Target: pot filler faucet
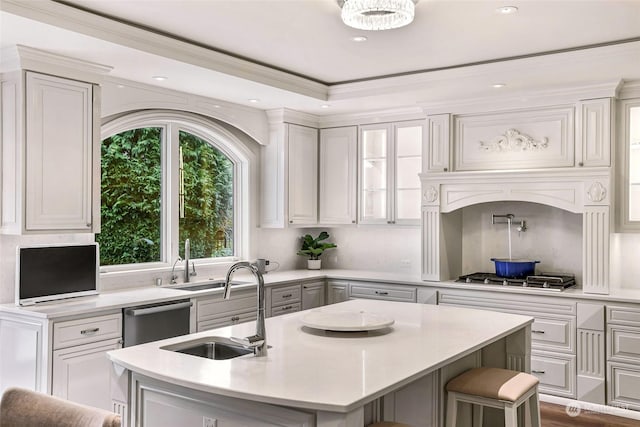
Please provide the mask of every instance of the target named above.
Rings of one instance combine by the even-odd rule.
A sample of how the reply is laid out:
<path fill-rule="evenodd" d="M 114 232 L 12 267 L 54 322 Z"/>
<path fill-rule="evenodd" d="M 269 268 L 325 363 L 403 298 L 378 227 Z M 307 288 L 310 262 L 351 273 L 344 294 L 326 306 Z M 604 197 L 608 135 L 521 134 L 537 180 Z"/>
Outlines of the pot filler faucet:
<path fill-rule="evenodd" d="M 244 338 L 238 338 L 232 337 L 231 340 L 247 348 L 253 349 L 255 357 L 267 356 L 267 350 L 265 324 L 265 291 L 264 280 L 256 265 L 245 261 L 233 264 L 227 272 L 224 291 L 224 299 L 229 299 L 230 295 L 230 284 L 232 275 L 238 270 L 245 268 L 252 272 L 258 282 L 258 301 L 256 327 L 256 331 L 255 335 Z"/>

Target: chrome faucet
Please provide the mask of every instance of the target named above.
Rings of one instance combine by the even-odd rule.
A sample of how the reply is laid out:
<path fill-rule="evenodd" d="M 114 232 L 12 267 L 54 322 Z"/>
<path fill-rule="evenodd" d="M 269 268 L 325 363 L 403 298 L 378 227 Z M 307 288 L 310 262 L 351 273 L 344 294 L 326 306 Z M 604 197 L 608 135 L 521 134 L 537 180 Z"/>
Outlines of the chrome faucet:
<path fill-rule="evenodd" d="M 185 266 L 184 271 L 184 282 L 186 283 L 190 281 L 190 273 L 189 269 L 190 255 L 190 239 L 186 238 L 184 245 Z"/>
<path fill-rule="evenodd" d="M 172 284 L 176 284 L 177 283 L 176 280 L 178 276 L 175 274 L 174 273 L 175 268 L 176 264 L 180 261 L 182 261 L 182 258 L 178 256 L 172 267 L 171 275 L 171 279 L 170 283 Z"/>
<path fill-rule="evenodd" d="M 233 264 L 229 269 L 226 276 L 224 292 L 224 299 L 229 299 L 230 295 L 230 285 L 232 275 L 239 269 L 245 268 L 252 272 L 258 281 L 258 287 L 257 292 L 258 302 L 256 326 L 256 333 L 252 336 L 244 338 L 238 338 L 232 337 L 231 340 L 248 348 L 253 349 L 255 357 L 267 356 L 267 348 L 265 324 L 265 291 L 264 280 L 262 275 L 255 264 L 244 261 Z"/>

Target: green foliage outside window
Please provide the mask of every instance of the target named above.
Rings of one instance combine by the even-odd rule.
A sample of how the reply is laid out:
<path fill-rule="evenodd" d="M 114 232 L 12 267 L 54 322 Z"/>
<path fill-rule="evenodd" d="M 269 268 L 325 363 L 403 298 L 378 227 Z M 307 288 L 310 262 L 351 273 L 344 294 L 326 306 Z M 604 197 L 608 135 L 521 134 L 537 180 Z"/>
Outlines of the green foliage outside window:
<path fill-rule="evenodd" d="M 107 265 L 141 263 L 162 261 L 161 225 L 162 221 L 162 165 L 161 152 L 162 128 L 139 128 L 114 135 L 102 141 L 102 178 L 101 233 L 96 235 L 96 240 L 100 245 L 100 264 Z M 228 256 L 233 254 L 233 164 L 225 155 L 205 141 L 187 132 L 180 132 L 180 144 L 183 160 L 182 188 L 184 189 L 184 218 L 179 219 L 179 243 L 182 257 L 185 237 L 191 239 L 191 258 Z"/>

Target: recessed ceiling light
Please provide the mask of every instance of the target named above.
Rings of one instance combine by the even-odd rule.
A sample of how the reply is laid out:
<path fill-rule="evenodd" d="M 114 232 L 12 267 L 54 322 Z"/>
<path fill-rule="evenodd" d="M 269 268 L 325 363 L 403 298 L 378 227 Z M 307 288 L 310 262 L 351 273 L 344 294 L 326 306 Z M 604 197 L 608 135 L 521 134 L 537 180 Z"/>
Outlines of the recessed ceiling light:
<path fill-rule="evenodd" d="M 330 107 L 330 105 L 328 104 L 324 104 L 320 106 L 320 108 L 325 109 L 331 108 Z"/>
<path fill-rule="evenodd" d="M 257 99 L 249 99 L 248 101 L 251 103 L 257 103 L 260 101 Z"/>
<path fill-rule="evenodd" d="M 496 12 L 502 14 L 506 15 L 516 13 L 518 10 L 518 8 L 514 6 L 504 6 L 497 9 L 496 8 Z"/>
<path fill-rule="evenodd" d="M 214 107 L 212 108 L 217 108 L 215 109 L 221 108 L 221 106 L 216 104 L 212 106 Z"/>
<path fill-rule="evenodd" d="M 364 42 L 368 40 L 369 39 L 365 36 L 361 36 L 355 36 L 351 37 L 351 40 L 355 42 Z"/>
<path fill-rule="evenodd" d="M 119 89 L 125 88 L 125 86 L 121 84 L 118 84 L 116 87 Z"/>
<path fill-rule="evenodd" d="M 491 86 L 494 88 L 502 88 L 506 86 L 506 84 L 504 83 L 496 83 Z"/>
<path fill-rule="evenodd" d="M 164 81 L 168 79 L 168 77 L 164 76 L 156 75 L 151 78 L 157 81 Z"/>

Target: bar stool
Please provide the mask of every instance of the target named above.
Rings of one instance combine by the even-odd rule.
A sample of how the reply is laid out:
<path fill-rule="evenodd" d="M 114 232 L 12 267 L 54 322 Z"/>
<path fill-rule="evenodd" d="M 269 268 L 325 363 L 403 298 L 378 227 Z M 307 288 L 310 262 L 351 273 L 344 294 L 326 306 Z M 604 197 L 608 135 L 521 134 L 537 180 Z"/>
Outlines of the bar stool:
<path fill-rule="evenodd" d="M 473 409 L 473 427 L 482 427 L 483 406 L 504 409 L 505 427 L 517 427 L 518 423 L 517 416 L 517 408 L 526 402 L 532 427 L 540 427 L 540 418 L 538 394 L 538 385 L 539 381 L 535 376 L 522 372 L 496 368 L 476 368 L 467 371 L 449 381 L 446 386 L 448 394 L 446 427 L 455 427 L 456 423 L 458 402 L 470 403 L 478 406 Z"/>

